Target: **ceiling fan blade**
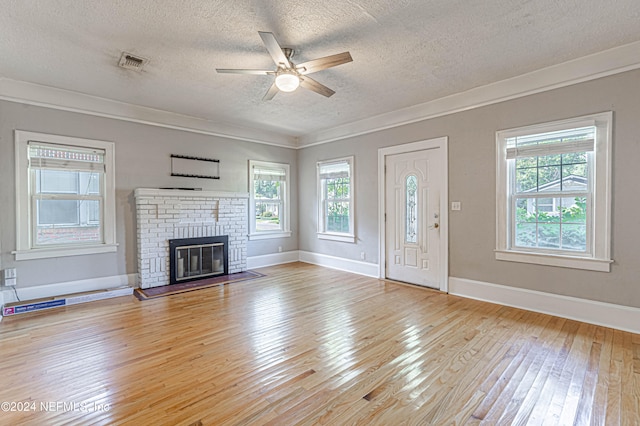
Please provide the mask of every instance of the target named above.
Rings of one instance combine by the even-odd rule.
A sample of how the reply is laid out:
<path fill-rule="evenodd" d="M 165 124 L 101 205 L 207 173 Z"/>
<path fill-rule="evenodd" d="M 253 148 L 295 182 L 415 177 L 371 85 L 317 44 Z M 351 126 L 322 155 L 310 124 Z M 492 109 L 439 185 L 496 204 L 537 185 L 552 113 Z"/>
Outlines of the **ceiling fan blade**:
<path fill-rule="evenodd" d="M 264 75 L 275 74 L 275 72 L 270 70 L 266 70 L 244 69 L 217 69 L 215 70 L 219 73 L 226 73 L 243 74 L 260 75 Z"/>
<path fill-rule="evenodd" d="M 286 68 L 291 68 L 292 66 L 290 62 L 284 53 L 280 45 L 273 34 L 274 33 L 268 32 L 259 32 L 264 44 L 277 66 L 283 66 Z"/>
<path fill-rule="evenodd" d="M 306 89 L 313 91 L 327 97 L 331 96 L 336 92 L 331 89 L 312 79 L 309 77 L 305 76 L 300 78 L 300 86 Z"/>
<path fill-rule="evenodd" d="M 278 87 L 276 86 L 275 81 L 264 96 L 262 100 L 265 101 L 271 100 L 279 91 Z"/>
<path fill-rule="evenodd" d="M 341 53 L 313 60 L 297 65 L 296 68 L 302 76 L 319 71 L 325 69 L 337 66 L 346 63 L 350 62 L 353 60 L 349 52 Z"/>

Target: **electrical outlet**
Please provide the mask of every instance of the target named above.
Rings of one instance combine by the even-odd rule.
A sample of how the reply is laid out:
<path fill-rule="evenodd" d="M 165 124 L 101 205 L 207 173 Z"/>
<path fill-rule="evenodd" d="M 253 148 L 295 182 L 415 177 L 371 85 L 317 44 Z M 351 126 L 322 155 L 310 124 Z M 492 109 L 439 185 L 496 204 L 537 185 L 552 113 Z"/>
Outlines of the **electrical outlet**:
<path fill-rule="evenodd" d="M 16 268 L 9 268 L 4 270 L 4 285 L 7 286 L 16 286 L 17 277 Z"/>
<path fill-rule="evenodd" d="M 278 248 L 278 252 L 281 253 L 282 251 L 282 246 L 279 246 Z"/>
<path fill-rule="evenodd" d="M 361 252 L 360 256 L 361 260 L 365 260 L 366 259 L 366 255 L 364 251 L 362 252 Z"/>
<path fill-rule="evenodd" d="M 17 268 L 9 268 L 4 270 L 4 278 L 7 279 L 13 278 L 17 278 L 16 269 Z"/>
<path fill-rule="evenodd" d="M 461 209 L 461 202 L 457 201 L 455 201 L 451 203 L 451 210 L 454 211 L 460 211 Z"/>

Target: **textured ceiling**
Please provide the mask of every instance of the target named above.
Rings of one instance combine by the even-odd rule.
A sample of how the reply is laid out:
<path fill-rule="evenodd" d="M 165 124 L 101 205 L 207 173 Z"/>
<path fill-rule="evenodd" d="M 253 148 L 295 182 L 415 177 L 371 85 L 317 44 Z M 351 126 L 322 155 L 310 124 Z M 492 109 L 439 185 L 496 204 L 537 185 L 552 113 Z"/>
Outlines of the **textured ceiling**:
<path fill-rule="evenodd" d="M 600 0 L 277 0 L 192 0 L 170 1 L 146 0 L 0 0 L 0 77 L 44 85 L 224 123 L 277 132 L 289 136 L 300 136 L 422 103 L 615 47 L 640 40 L 640 0 L 619 0 L 604 3 Z M 272 69 L 274 65 L 257 32 L 272 31 L 281 45 L 296 48 L 295 63 L 350 50 L 353 62 L 313 74 L 314 79 L 337 91 L 330 99 L 305 90 L 279 94 L 269 102 L 260 100 L 273 81 L 271 76 L 217 74 L 214 68 L 251 68 Z M 123 50 L 151 59 L 141 74 L 116 66 Z"/>

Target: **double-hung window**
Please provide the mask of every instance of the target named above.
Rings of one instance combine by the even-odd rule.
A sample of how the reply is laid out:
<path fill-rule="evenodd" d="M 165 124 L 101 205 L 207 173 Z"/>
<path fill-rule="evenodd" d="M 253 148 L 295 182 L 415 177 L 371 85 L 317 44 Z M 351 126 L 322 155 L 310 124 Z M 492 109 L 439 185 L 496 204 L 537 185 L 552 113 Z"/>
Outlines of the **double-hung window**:
<path fill-rule="evenodd" d="M 16 131 L 17 237 L 16 259 L 24 259 L 86 254 L 115 251 L 115 221 L 113 181 L 113 143 L 20 131 Z"/>
<path fill-rule="evenodd" d="M 609 271 L 610 262 L 610 185 L 611 113 L 603 113 L 585 117 L 497 132 L 497 259 L 601 271 Z"/>
<path fill-rule="evenodd" d="M 252 206 L 250 216 L 250 239 L 260 239 L 286 237 L 291 236 L 289 217 L 289 164 L 284 164 L 251 160 L 249 164 L 250 174 L 250 197 Z"/>
<path fill-rule="evenodd" d="M 318 238 L 327 239 L 346 242 L 355 242 L 354 225 L 354 199 L 353 176 L 353 157 L 349 157 L 326 161 L 317 162 L 318 184 Z"/>

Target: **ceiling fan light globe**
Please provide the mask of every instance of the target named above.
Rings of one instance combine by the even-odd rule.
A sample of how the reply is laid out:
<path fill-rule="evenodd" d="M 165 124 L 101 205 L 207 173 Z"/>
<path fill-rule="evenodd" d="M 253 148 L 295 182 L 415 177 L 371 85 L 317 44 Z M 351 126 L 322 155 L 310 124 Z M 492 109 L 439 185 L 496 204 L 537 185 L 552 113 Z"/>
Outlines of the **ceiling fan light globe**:
<path fill-rule="evenodd" d="M 275 83 L 279 90 L 285 92 L 293 92 L 298 88 L 300 84 L 300 80 L 298 76 L 294 74 L 288 73 L 283 73 L 276 76 Z"/>

